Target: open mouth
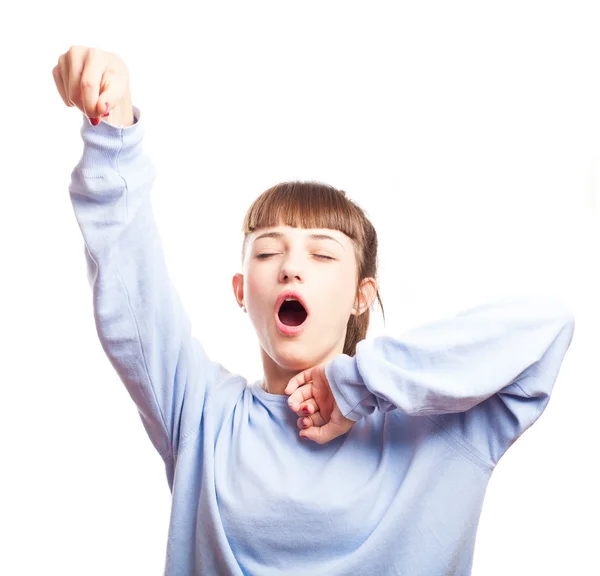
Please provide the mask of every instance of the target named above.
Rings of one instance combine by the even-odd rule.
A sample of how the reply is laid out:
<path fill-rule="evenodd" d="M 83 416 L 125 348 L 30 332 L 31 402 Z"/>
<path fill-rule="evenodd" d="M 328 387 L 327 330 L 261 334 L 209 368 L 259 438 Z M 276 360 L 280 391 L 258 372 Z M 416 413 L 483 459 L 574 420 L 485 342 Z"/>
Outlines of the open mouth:
<path fill-rule="evenodd" d="M 289 326 L 299 326 L 305 321 L 308 315 L 302 304 L 296 300 L 287 300 L 282 303 L 278 313 L 279 318 L 284 325 Z"/>

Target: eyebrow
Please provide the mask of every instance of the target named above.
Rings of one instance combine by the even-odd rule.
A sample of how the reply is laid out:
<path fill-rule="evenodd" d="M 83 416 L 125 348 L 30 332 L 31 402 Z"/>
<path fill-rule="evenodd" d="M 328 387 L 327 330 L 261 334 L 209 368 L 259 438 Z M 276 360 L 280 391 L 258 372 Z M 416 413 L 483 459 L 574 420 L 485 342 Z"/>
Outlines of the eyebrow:
<path fill-rule="evenodd" d="M 318 240 L 332 240 L 338 243 L 345 250 L 344 246 L 336 239 L 330 235 L 324 234 L 311 233 L 307 237 Z M 274 232 L 267 232 L 260 235 L 255 238 L 254 242 L 262 238 L 280 238 L 286 235 L 280 232 L 272 231 Z"/>

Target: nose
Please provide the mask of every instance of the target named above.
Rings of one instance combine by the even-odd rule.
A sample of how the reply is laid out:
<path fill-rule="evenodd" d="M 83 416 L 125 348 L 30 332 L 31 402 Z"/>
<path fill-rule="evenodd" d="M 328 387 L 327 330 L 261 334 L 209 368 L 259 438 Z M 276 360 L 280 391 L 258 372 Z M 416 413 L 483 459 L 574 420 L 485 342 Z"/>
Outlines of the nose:
<path fill-rule="evenodd" d="M 282 282 L 287 282 L 291 279 L 296 279 L 302 281 L 303 276 L 300 265 L 295 261 L 288 255 L 288 257 L 284 259 L 280 272 L 279 280 Z"/>

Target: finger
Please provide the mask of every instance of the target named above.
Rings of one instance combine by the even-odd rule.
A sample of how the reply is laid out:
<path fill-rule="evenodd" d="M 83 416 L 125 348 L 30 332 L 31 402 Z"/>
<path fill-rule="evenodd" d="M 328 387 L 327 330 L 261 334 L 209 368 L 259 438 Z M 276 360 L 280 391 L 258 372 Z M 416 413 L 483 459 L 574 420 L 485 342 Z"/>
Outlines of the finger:
<path fill-rule="evenodd" d="M 288 383 L 284 391 L 286 394 L 290 395 L 294 393 L 298 387 L 305 385 L 308 382 L 312 380 L 312 374 L 314 367 L 303 371 L 292 378 Z"/>
<path fill-rule="evenodd" d="M 128 69 L 122 60 L 112 53 L 99 50 L 91 54 L 89 63 L 83 73 L 82 85 L 86 106 L 92 107 L 94 116 L 107 116 L 128 94 L 130 98 Z"/>
<path fill-rule="evenodd" d="M 309 417 L 301 417 L 297 419 L 297 427 L 301 429 L 305 429 L 309 428 L 313 426 L 312 421 Z"/>
<path fill-rule="evenodd" d="M 293 411 L 298 412 L 300 408 L 300 404 L 313 396 L 312 389 L 312 384 L 305 384 L 299 388 L 292 394 L 288 400 L 288 405 Z"/>
<path fill-rule="evenodd" d="M 307 418 L 311 420 L 313 426 L 320 427 L 324 426 L 327 422 L 326 421 L 322 416 L 319 410 L 317 412 L 311 415 L 306 417 Z"/>
<path fill-rule="evenodd" d="M 343 433 L 335 424 L 331 422 L 319 427 L 315 426 L 304 428 L 300 431 L 299 436 L 312 440 L 320 444 L 326 443 L 334 439 Z"/>
<path fill-rule="evenodd" d="M 324 426 L 327 423 L 319 412 L 317 412 L 310 416 L 302 416 L 298 418 L 297 422 L 297 426 L 302 429 L 306 429 L 313 426 L 320 427 Z"/>
<path fill-rule="evenodd" d="M 52 71 L 54 81 L 58 91 L 62 99 L 66 106 L 71 107 L 72 105 L 67 99 L 65 91 L 64 86 L 60 73 L 60 68 L 58 64 L 57 64 Z"/>
<path fill-rule="evenodd" d="M 61 79 L 66 100 L 68 102 L 67 106 L 73 107 L 74 103 L 70 99 L 68 82 L 69 72 L 69 68 L 67 60 L 64 54 L 59 59 L 59 64 L 58 64 L 60 72 L 60 79 Z"/>
<path fill-rule="evenodd" d="M 86 59 L 84 68 L 81 74 L 80 83 L 80 91 L 85 112 L 88 117 L 96 117 L 101 115 L 105 112 L 104 103 L 102 103 L 103 110 L 98 111 L 98 106 L 103 74 L 106 68 L 106 60 L 102 55 L 90 50 Z"/>
<path fill-rule="evenodd" d="M 319 407 L 317 404 L 315 399 L 312 397 L 301 403 L 298 412 L 298 416 L 309 416 L 314 413 L 319 411 Z"/>
<path fill-rule="evenodd" d="M 321 426 L 327 422 L 321 413 L 320 408 L 314 398 L 310 398 L 304 402 L 300 403 L 300 408 L 297 412 L 298 418 L 309 418 L 310 425 Z"/>
<path fill-rule="evenodd" d="M 328 442 L 348 432 L 354 426 L 355 422 L 344 417 L 340 422 L 333 418 L 323 425 L 321 426 L 312 426 L 300 431 L 299 436 L 307 438 L 321 444 Z"/>
<path fill-rule="evenodd" d="M 65 59 L 67 72 L 66 78 L 67 92 L 68 99 L 78 108 L 87 115 L 88 115 L 82 103 L 80 85 L 81 75 L 85 62 L 82 49 L 73 47 L 68 52 Z"/>

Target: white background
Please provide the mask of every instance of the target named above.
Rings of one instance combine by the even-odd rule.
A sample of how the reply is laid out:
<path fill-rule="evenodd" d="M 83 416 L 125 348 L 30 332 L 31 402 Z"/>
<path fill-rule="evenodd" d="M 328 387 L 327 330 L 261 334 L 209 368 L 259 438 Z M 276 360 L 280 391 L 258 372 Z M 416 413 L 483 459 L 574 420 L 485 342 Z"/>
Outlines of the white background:
<path fill-rule="evenodd" d="M 143 112 L 146 131 L 144 146 L 159 170 L 152 195 L 171 275 L 192 319 L 195 333 L 212 357 L 251 380 L 261 376 L 258 342 L 247 317 L 235 303 L 230 279 L 239 269 L 243 213 L 264 189 L 284 179 L 318 179 L 343 189 L 366 210 L 379 232 L 381 269 L 380 283 L 387 325 L 376 312 L 372 330 L 396 332 L 513 292 L 537 292 L 561 297 L 576 315 L 575 333 L 546 412 L 507 452 L 491 478 L 477 534 L 473 575 L 589 574 L 598 567 L 598 412 L 600 376 L 596 361 L 600 345 L 598 204 L 600 197 L 600 20 L 592 2 L 306 2 L 93 2 L 13 3 L 0 22 L 2 200 L 0 214 L 2 402 L 0 424 L 3 455 L 0 494 L 0 574 L 159 575 L 163 569 L 171 500 L 161 459 L 146 436 L 135 407 L 102 351 L 95 330 L 80 233 L 68 197 L 70 175 L 81 155 L 81 112 L 64 106 L 52 79 L 52 68 L 71 45 L 96 46 L 121 55 L 130 70 L 133 101 Z"/>

